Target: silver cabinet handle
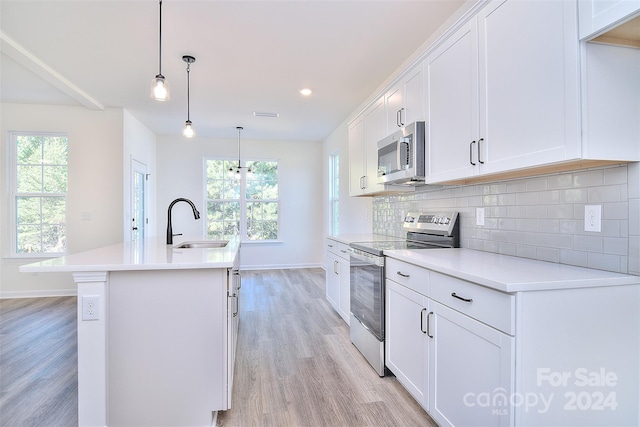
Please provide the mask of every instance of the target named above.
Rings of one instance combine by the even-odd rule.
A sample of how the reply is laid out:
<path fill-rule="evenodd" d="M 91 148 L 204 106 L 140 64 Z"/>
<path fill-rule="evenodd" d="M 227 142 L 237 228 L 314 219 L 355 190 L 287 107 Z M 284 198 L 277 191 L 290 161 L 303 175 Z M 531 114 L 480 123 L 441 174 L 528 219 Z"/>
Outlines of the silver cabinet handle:
<path fill-rule="evenodd" d="M 466 298 L 459 296 L 454 292 L 450 294 L 452 295 L 451 296 L 455 298 L 463 301 L 469 303 L 470 303 L 474 301 L 470 298 Z"/>
<path fill-rule="evenodd" d="M 402 273 L 401 271 L 397 271 L 397 273 L 396 274 L 400 276 L 405 278 L 409 278 L 411 276 L 408 274 Z"/>
<path fill-rule="evenodd" d="M 469 148 L 469 161 L 471 165 L 475 166 L 477 164 L 473 162 L 473 145 L 477 143 L 476 142 L 475 140 L 471 142 Z"/>
<path fill-rule="evenodd" d="M 339 269 L 338 271 L 337 267 L 339 264 L 339 262 L 338 261 L 334 261 L 334 272 L 335 274 L 339 274 Z"/>
<path fill-rule="evenodd" d="M 401 127 L 401 110 L 397 110 L 396 115 L 396 125 L 399 127 Z"/>
<path fill-rule="evenodd" d="M 399 116 L 400 118 L 399 123 L 399 127 L 403 126 L 405 124 L 403 120 L 403 113 L 405 109 L 404 107 L 399 110 Z"/>
<path fill-rule="evenodd" d="M 424 323 L 424 313 L 425 313 L 427 309 L 425 308 L 424 307 L 421 311 L 420 316 L 420 330 L 425 334 L 427 334 L 427 329 L 426 331 L 423 327 Z"/>
<path fill-rule="evenodd" d="M 485 163 L 481 158 L 481 142 L 485 140 L 482 138 L 481 137 L 478 141 L 478 147 L 477 145 L 478 151 L 478 161 L 480 164 L 484 164 Z"/>

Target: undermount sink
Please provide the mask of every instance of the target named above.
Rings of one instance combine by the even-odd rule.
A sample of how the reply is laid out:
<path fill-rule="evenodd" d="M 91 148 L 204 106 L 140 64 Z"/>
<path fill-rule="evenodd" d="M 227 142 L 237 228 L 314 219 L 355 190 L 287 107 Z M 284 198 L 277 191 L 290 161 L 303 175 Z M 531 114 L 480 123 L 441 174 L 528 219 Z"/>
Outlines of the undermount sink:
<path fill-rule="evenodd" d="M 175 246 L 174 248 L 177 249 L 198 248 L 202 249 L 211 248 L 221 248 L 226 247 L 229 241 L 227 240 L 222 240 L 220 241 L 194 241 L 184 242 Z"/>

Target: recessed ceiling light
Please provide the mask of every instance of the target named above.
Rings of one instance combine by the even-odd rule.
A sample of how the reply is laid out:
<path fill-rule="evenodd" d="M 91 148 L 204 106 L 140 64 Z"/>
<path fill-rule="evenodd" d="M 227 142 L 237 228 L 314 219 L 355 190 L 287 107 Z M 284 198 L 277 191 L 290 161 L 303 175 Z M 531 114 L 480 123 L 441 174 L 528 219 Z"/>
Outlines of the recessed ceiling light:
<path fill-rule="evenodd" d="M 303 96 L 310 96 L 312 94 L 312 90 L 308 88 L 304 88 L 299 91 Z"/>
<path fill-rule="evenodd" d="M 275 118 L 279 117 L 279 113 L 269 112 L 262 112 L 254 111 L 253 114 L 254 116 L 259 117 L 266 117 Z"/>

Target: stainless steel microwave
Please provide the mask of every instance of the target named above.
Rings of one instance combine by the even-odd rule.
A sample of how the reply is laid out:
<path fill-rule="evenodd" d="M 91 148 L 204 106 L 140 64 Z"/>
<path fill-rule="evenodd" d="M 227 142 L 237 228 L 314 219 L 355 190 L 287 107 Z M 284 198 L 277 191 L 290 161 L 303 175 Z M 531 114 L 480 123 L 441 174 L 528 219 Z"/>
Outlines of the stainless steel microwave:
<path fill-rule="evenodd" d="M 425 179 L 425 122 L 419 121 L 408 125 L 378 142 L 378 183 L 413 185 L 424 183 Z"/>

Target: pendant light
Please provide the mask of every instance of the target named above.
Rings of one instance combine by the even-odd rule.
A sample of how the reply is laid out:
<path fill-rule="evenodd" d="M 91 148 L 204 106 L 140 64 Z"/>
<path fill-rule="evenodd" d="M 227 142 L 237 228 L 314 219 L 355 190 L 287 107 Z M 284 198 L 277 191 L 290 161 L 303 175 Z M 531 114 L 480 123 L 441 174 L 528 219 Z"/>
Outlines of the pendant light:
<path fill-rule="evenodd" d="M 187 55 L 183 55 L 182 59 L 187 65 L 187 118 L 183 131 L 183 135 L 188 138 L 194 137 L 195 132 L 193 128 L 192 123 L 190 120 L 190 65 L 195 62 L 195 57 Z"/>
<path fill-rule="evenodd" d="M 244 128 L 239 126 L 235 128 L 238 130 L 238 162 L 236 167 L 230 166 L 228 176 L 238 180 L 241 178 L 241 169 L 247 169 L 247 178 L 251 177 L 252 172 L 250 168 L 245 166 L 241 166 L 240 151 L 240 134 L 243 129 Z"/>
<path fill-rule="evenodd" d="M 161 68 L 162 64 L 162 0 L 159 0 L 159 71 L 157 75 L 152 79 L 151 86 L 150 97 L 158 101 L 168 101 L 170 98 L 169 87 L 169 83 L 162 74 Z"/>

